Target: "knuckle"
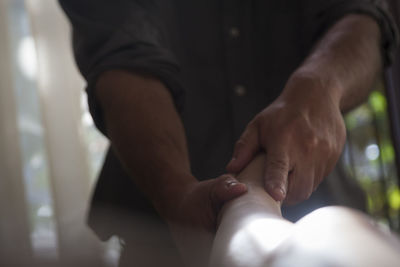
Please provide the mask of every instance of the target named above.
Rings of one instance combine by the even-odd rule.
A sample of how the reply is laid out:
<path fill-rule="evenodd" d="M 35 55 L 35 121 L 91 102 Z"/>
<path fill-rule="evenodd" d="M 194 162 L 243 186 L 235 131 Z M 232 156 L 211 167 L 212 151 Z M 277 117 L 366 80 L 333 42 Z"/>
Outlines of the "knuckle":
<path fill-rule="evenodd" d="M 250 127 L 246 128 L 242 135 L 241 135 L 239 139 L 236 143 L 242 144 L 246 144 L 250 142 L 254 135 L 254 129 L 252 127 L 248 128 Z"/>
<path fill-rule="evenodd" d="M 305 138 L 305 146 L 309 149 L 314 149 L 321 145 L 321 141 L 315 134 L 311 133 L 308 133 Z"/>
<path fill-rule="evenodd" d="M 281 171 L 287 170 L 289 165 L 287 161 L 283 159 L 277 158 L 275 159 L 271 159 L 273 160 L 268 161 L 267 166 L 269 168 Z"/>
<path fill-rule="evenodd" d="M 313 133 L 308 133 L 303 139 L 303 149 L 305 152 L 309 152 L 314 151 L 321 155 L 325 157 L 330 157 L 330 156 L 335 154 L 338 152 L 340 156 L 340 150 L 339 153 L 336 145 L 327 138 L 321 137 Z"/>
<path fill-rule="evenodd" d="M 247 124 L 246 128 L 249 129 L 256 129 L 258 126 L 260 118 L 259 115 L 255 115 L 257 116 Z"/>
<path fill-rule="evenodd" d="M 320 141 L 319 146 L 322 151 L 325 152 L 329 152 L 329 153 L 333 151 L 334 149 L 334 147 L 332 143 L 325 139 L 321 140 Z"/>
<path fill-rule="evenodd" d="M 242 147 L 246 146 L 247 142 L 247 140 L 246 139 L 241 137 L 237 142 L 236 140 L 235 146 L 235 150 L 241 149 Z"/>
<path fill-rule="evenodd" d="M 321 139 L 320 141 L 319 139 L 318 149 L 321 155 L 322 155 L 326 158 L 329 158 L 334 152 L 335 154 L 335 146 L 329 140 L 325 139 Z"/>

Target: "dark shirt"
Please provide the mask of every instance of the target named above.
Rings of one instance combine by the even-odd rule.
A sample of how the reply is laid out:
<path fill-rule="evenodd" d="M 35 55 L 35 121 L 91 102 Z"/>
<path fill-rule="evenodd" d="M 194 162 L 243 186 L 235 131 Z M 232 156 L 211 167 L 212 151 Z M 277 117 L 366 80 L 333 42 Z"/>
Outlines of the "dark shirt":
<path fill-rule="evenodd" d="M 125 0 L 59 0 L 73 26 L 73 45 L 77 63 L 82 75 L 86 78 L 90 110 L 99 129 L 107 136 L 107 129 L 100 109 L 93 94 L 93 88 L 97 77 L 106 70 L 123 69 L 148 73 L 160 79 L 170 91 L 183 120 L 188 142 L 192 172 L 200 180 L 221 175 L 232 154 L 234 144 L 249 121 L 279 95 L 291 73 L 296 69 L 310 52 L 316 41 L 339 19 L 349 13 L 367 14 L 378 22 L 382 33 L 382 56 L 386 65 L 391 61 L 396 43 L 394 26 L 384 7 L 384 1 L 361 0 L 303 0 L 299 1 L 285 0 L 169 0 Z M 119 209 L 154 213 L 149 203 L 135 187 L 112 152 L 107 156 L 93 199 L 91 217 L 97 230 L 114 229 L 104 234 L 104 238 L 117 231 L 110 218 L 102 224 L 98 218 L 103 218 Z M 325 182 L 317 191 L 322 200 L 318 205 L 337 204 L 333 199 L 332 188 Z"/>

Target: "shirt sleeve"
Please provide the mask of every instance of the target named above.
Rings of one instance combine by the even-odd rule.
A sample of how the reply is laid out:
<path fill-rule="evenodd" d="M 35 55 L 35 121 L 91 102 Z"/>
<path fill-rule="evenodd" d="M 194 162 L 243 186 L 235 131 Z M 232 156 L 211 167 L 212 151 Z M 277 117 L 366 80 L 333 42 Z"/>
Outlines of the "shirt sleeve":
<path fill-rule="evenodd" d="M 61 6 L 70 20 L 72 28 L 73 49 L 78 68 L 87 82 L 87 88 L 89 108 L 96 125 L 106 136 L 106 128 L 103 118 L 101 109 L 95 98 L 93 90 L 98 77 L 103 71 L 114 69 L 122 69 L 141 72 L 154 76 L 164 83 L 171 93 L 177 110 L 181 111 L 183 107 L 184 92 L 178 78 L 179 64 L 169 48 L 167 37 L 163 28 L 163 23 L 157 15 L 157 7 L 152 0 L 95 0 L 84 1 L 80 0 L 59 0 Z"/>
<path fill-rule="evenodd" d="M 370 16 L 376 20 L 381 30 L 381 48 L 383 61 L 385 67 L 389 66 L 392 62 L 399 43 L 399 39 L 398 30 L 392 16 L 389 11 L 388 5 L 386 0 L 326 0 L 322 1 L 318 0 L 305 0 L 303 6 L 303 10 L 302 14 L 304 23 L 303 32 L 306 36 L 311 36 L 311 38 L 305 41 L 310 44 L 314 43 L 331 26 L 339 19 L 348 14 L 364 14 Z"/>

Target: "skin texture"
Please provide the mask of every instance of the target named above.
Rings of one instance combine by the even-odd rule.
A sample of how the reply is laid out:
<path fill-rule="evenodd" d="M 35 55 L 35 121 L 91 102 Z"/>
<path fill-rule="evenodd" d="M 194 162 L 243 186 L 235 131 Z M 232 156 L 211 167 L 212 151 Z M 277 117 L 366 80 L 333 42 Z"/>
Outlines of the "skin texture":
<path fill-rule="evenodd" d="M 345 138 L 345 132 L 341 111 L 348 109 L 363 100 L 381 67 L 379 47 L 379 31 L 375 22 L 368 17 L 352 15 L 342 19 L 324 36 L 308 59 L 304 63 L 290 78 L 282 94 L 277 100 L 254 118 L 237 144 L 235 150 L 235 160 L 228 166 L 228 170 L 233 173 L 238 172 L 248 164 L 259 149 L 267 151 L 265 174 L 267 189 L 275 199 L 296 202 L 308 197 L 325 175 L 331 171 L 341 151 Z M 195 238 L 188 239 L 188 231 L 196 232 L 201 236 L 207 236 L 196 244 L 204 244 L 209 247 L 216 225 L 218 212 L 224 203 L 247 192 L 246 184 L 240 183 L 231 175 L 224 175 L 211 180 L 200 182 L 191 174 L 186 139 L 181 121 L 175 109 L 171 95 L 165 86 L 155 78 L 144 74 L 118 70 L 106 71 L 99 77 L 95 90 L 96 96 L 102 108 L 107 131 L 112 147 L 136 184 L 151 201 L 158 212 L 169 224 L 173 235 L 183 255 L 190 255 L 184 251 L 197 243 Z"/>
<path fill-rule="evenodd" d="M 294 224 L 282 218 L 280 211 L 280 203 L 275 201 L 263 188 L 263 179 L 265 154 L 258 154 L 236 178 L 248 186 L 247 193 L 225 204 L 220 214 L 220 222 L 213 246 L 209 266 L 214 267 L 251 267 L 306 266 L 397 266 L 400 261 L 400 241 L 395 236 L 381 230 L 370 218 L 355 210 L 342 207 L 329 207 L 321 208 L 307 215 Z"/>
<path fill-rule="evenodd" d="M 266 191 L 277 201 L 284 201 L 288 204 L 294 204 L 307 199 L 320 183 L 333 169 L 342 151 L 346 137 L 346 133 L 342 113 L 347 111 L 359 104 L 366 98 L 382 68 L 380 52 L 380 33 L 378 25 L 372 18 L 362 15 L 348 15 L 335 24 L 318 43 L 311 54 L 299 68 L 294 72 L 288 81 L 282 93 L 273 103 L 258 114 L 248 125 L 235 146 L 233 157 L 227 167 L 229 173 L 238 173 L 249 163 L 260 150 L 266 152 L 264 183 Z"/>
<path fill-rule="evenodd" d="M 152 202 L 157 211 L 169 224 L 170 228 L 182 255 L 190 256 L 191 247 L 198 246 L 209 248 L 212 241 L 212 235 L 215 231 L 216 219 L 219 210 L 225 202 L 246 192 L 246 186 L 239 183 L 230 175 L 223 175 L 215 179 L 199 182 L 195 177 L 191 175 L 185 136 L 182 124 L 173 104 L 172 98 L 163 84 L 153 77 L 119 70 L 105 72 L 98 80 L 96 92 L 104 113 L 108 136 L 114 149 L 134 181 Z M 208 259 L 207 250 L 199 258 Z M 199 238 L 187 238 L 194 235 Z"/>

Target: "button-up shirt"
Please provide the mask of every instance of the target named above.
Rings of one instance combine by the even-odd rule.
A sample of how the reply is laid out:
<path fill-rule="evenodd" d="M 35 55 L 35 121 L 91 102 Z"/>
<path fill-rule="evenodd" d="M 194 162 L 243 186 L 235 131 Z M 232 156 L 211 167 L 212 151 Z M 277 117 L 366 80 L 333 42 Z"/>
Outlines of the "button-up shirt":
<path fill-rule="evenodd" d="M 73 46 L 78 67 L 86 79 L 90 110 L 99 129 L 107 134 L 101 110 L 93 94 L 93 87 L 98 76 L 107 69 L 123 69 L 148 73 L 160 79 L 170 91 L 183 121 L 188 142 L 192 172 L 199 179 L 215 177 L 224 173 L 224 169 L 232 154 L 234 144 L 250 120 L 273 101 L 280 94 L 288 78 L 310 52 L 318 39 L 339 19 L 347 14 L 356 13 L 369 15 L 377 21 L 382 33 L 382 55 L 385 65 L 389 63 L 395 47 L 395 30 L 383 1 L 363 0 L 303 0 L 299 1 L 279 0 L 131 0 L 98 0 L 94 1 L 70 0 L 59 0 L 71 22 L 73 30 Z M 115 157 L 109 153 L 94 196 L 94 203 L 112 203 L 132 209 L 152 209 L 138 190 L 133 189 L 130 181 Z M 322 188 L 325 195 L 330 188 Z"/>

